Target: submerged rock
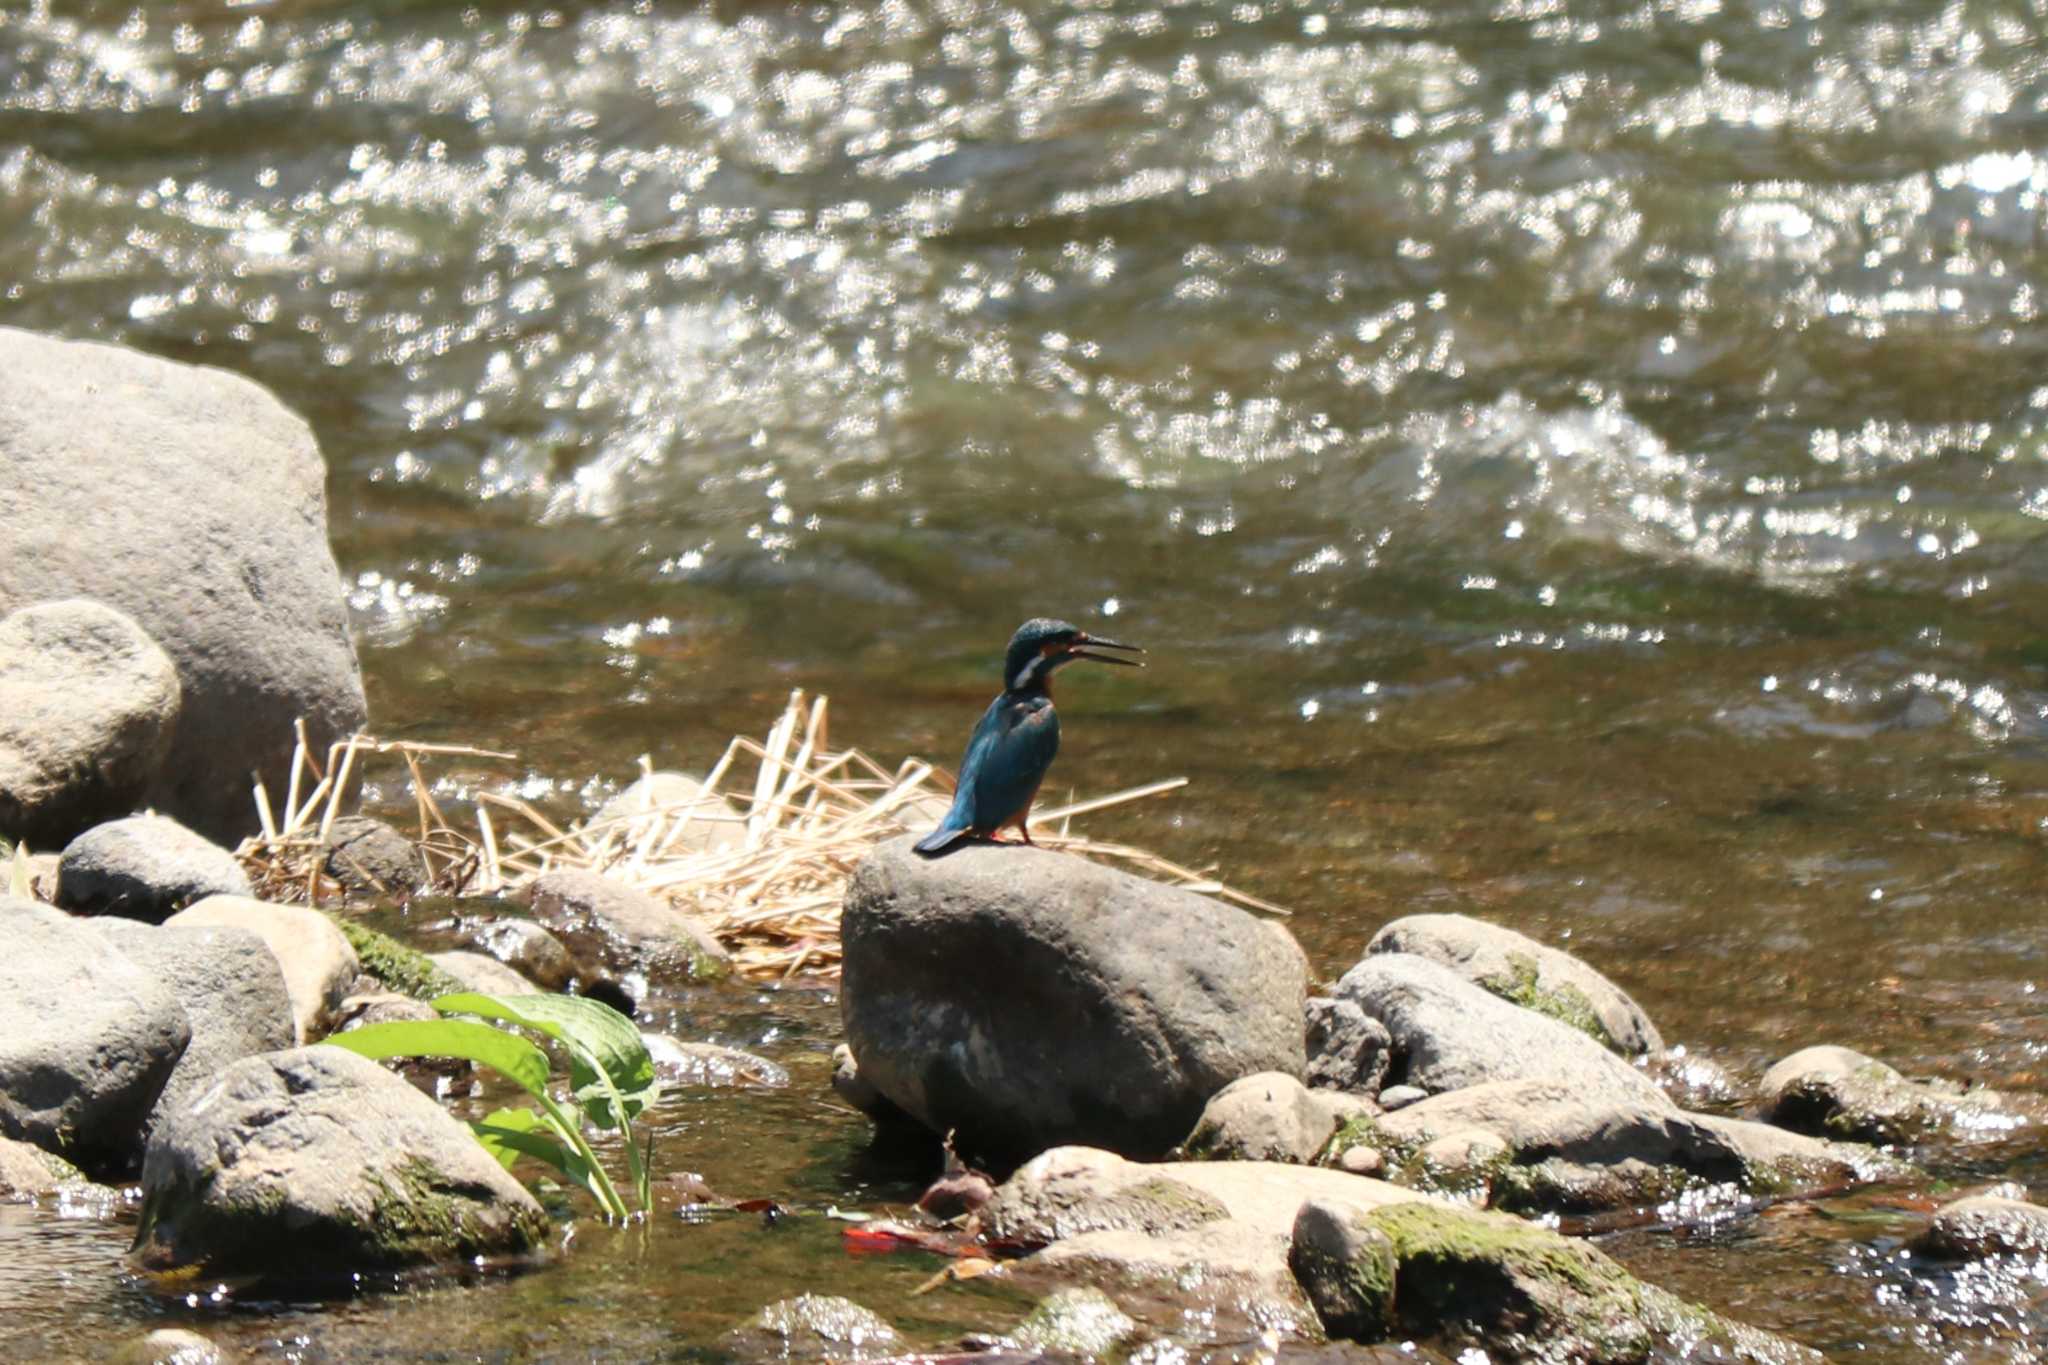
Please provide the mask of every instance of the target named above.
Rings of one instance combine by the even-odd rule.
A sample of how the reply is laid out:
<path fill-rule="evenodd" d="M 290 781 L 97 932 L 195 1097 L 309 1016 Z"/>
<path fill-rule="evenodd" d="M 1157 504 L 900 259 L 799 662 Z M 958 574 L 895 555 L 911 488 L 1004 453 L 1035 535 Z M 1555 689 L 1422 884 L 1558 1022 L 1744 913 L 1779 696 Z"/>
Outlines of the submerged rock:
<path fill-rule="evenodd" d="M 107 1365 L 221 1365 L 228 1359 L 219 1346 L 207 1337 L 185 1329 L 161 1328 L 123 1344 L 108 1360 Z"/>
<path fill-rule="evenodd" d="M 418 846 L 403 833 L 376 819 L 358 815 L 337 818 L 328 832 L 323 869 L 351 895 L 404 899 L 421 889 L 427 882 L 427 868 Z"/>
<path fill-rule="evenodd" d="M 1210 1099 L 1195 1127 L 1182 1146 L 1192 1158 L 1214 1160 L 1252 1160 L 1303 1163 L 1315 1157 L 1336 1130 L 1337 1119 L 1333 1109 L 1290 1074 L 1267 1071 L 1234 1081 Z"/>
<path fill-rule="evenodd" d="M 1302 1017 L 1307 971 L 1301 950 L 1284 930 L 1220 903 L 1065 855 L 1025 847 L 970 846 L 936 860 L 918 856 L 907 837 L 876 847 L 854 873 L 843 915 L 842 1014 L 863 1081 L 936 1133 L 957 1129 L 961 1150 L 1015 1159 L 1065 1142 L 1089 1142 L 1138 1155 L 1160 1155 L 1187 1136 L 1210 1096 L 1238 1077 L 1275 1070 L 1298 1076 L 1304 1067 Z"/>
<path fill-rule="evenodd" d="M 637 975 L 656 982 L 712 980 L 730 973 L 730 956 L 714 937 L 679 910 L 642 891 L 591 872 L 565 868 L 540 875 L 521 894 L 537 922 L 560 939 L 578 965 L 578 975 L 587 980 L 615 980 Z"/>
<path fill-rule="evenodd" d="M 1948 1259 L 1980 1259 L 1997 1256 L 2039 1257 L 2048 1253 L 2048 1208 L 2020 1198 L 1997 1194 L 1982 1194 L 1952 1201 L 1936 1211 L 1930 1223 L 1911 1243 L 1912 1250 L 1924 1255 Z"/>
<path fill-rule="evenodd" d="M 665 1085 L 692 1086 L 722 1086 L 747 1085 L 777 1089 L 789 1085 L 789 1073 L 776 1063 L 743 1050 L 709 1042 L 682 1042 L 667 1035 L 643 1033 L 641 1038 L 648 1048 L 657 1073 Z"/>
<path fill-rule="evenodd" d="M 1645 1011 L 1612 981 L 1577 958 L 1507 928 L 1458 914 L 1426 914 L 1403 917 L 1383 927 L 1368 944 L 1367 954 L 1404 953 L 1434 961 L 1502 999 L 1565 1023 L 1629 1058 L 1663 1050 L 1663 1039 Z"/>
<path fill-rule="evenodd" d="M 192 1034 L 175 992 L 153 972 L 112 950 L 91 928 L 48 906 L 0 896 L 0 1076 L 0 1135 L 24 1140 L 95 1169 L 127 1170 L 140 1152 L 147 1119 Z"/>
<path fill-rule="evenodd" d="M 721 1344 L 741 1357 L 786 1360 L 855 1361 L 886 1357 L 901 1344 L 901 1337 L 885 1319 L 858 1304 L 842 1297 L 807 1294 L 768 1305 L 746 1324 L 728 1333 Z"/>
<path fill-rule="evenodd" d="M 135 1254 L 149 1268 L 199 1267 L 207 1274 L 254 1275 L 276 1283 L 323 1283 L 352 1272 L 526 1254 L 545 1244 L 551 1226 L 537 1203 L 459 1123 L 406 1081 L 373 1062 L 337 1047 L 317 1046 L 247 1058 L 222 1072 L 205 1092 L 167 1116 L 150 1140 L 143 1170 L 144 1211 Z"/>
<path fill-rule="evenodd" d="M 1041 1300 L 1004 1341 L 1018 1349 L 1054 1352 L 1087 1360 L 1103 1359 L 1138 1331 L 1138 1323 L 1098 1288 L 1080 1287 L 1059 1290 Z"/>
<path fill-rule="evenodd" d="M 1288 1266 L 1288 1249 L 1296 1214 L 1306 1200 L 1319 1200 L 1362 1210 L 1433 1197 L 1343 1172 L 1266 1162 L 1132 1162 L 1100 1149 L 1068 1147 L 1047 1151 L 1018 1169 L 981 1213 L 985 1237 L 1006 1248 L 1041 1248 L 1017 1264 L 1018 1269 L 1102 1287 L 1120 1285 L 1151 1291 L 1167 1289 L 1183 1302 L 1247 1313 L 1263 1325 L 1313 1331 L 1314 1316 Z"/>
<path fill-rule="evenodd" d="M 1687 1113 L 1664 1101 L 1588 1100 L 1562 1081 L 1533 1080 L 1488 1083 L 1442 1094 L 1380 1116 L 1353 1118 L 1330 1144 L 1331 1162 L 1355 1146 L 1381 1154 L 1393 1181 L 1521 1213 L 1585 1213 L 1659 1205 L 1720 1189 L 1748 1196 L 1782 1196 L 1912 1177 L 1913 1169 L 1870 1148 L 1821 1140 L 1742 1120 Z"/>
<path fill-rule="evenodd" d="M 1771 1362 L 1821 1362 L 1820 1354 L 1782 1338 L 1736 1323 L 1638 1280 L 1597 1248 L 1510 1216 L 1439 1205 L 1402 1203 L 1366 1210 L 1344 1205 L 1305 1207 L 1294 1225 L 1290 1256 L 1304 1271 L 1315 1303 L 1330 1310 L 1322 1321 L 1331 1334 L 1368 1342 L 1415 1337 L 1457 1352 L 1475 1348 L 1491 1360 L 1628 1365 L 1669 1356 Z"/>
<path fill-rule="evenodd" d="M 577 964 L 563 943 L 545 928 L 529 920 L 507 917 L 463 922 L 460 932 L 464 941 L 548 992 L 565 992 L 578 980 Z"/>
<path fill-rule="evenodd" d="M 182 702 L 176 671 L 168 656 L 129 616 L 92 600 L 68 600 L 27 606 L 0 621 L 0 831 L 40 849 L 59 848 L 93 825 L 128 814 L 141 806 L 171 745 Z"/>
<path fill-rule="evenodd" d="M 294 1016 L 282 969 L 264 940 L 246 930 L 222 926 L 153 926 L 125 919 L 104 917 L 86 922 L 106 942 L 165 982 L 176 995 L 190 1024 L 191 1038 L 151 1112 L 150 1127 L 226 1066 L 245 1057 L 292 1046 L 295 1040 Z"/>
<path fill-rule="evenodd" d="M 59 868 L 58 904 L 83 914 L 113 915 L 159 924 L 185 907 L 212 895 L 253 896 L 249 878 L 231 853 L 166 816 L 140 815 L 104 823 L 78 836 L 64 850 Z"/>
<path fill-rule="evenodd" d="M 1494 1081 L 1538 1079 L 1562 1081 L 1583 1099 L 1655 1105 L 1669 1103 L 1648 1076 L 1577 1028 L 1495 996 L 1435 961 L 1407 954 L 1384 952 L 1370 955 L 1345 974 L 1336 987 L 1337 998 L 1349 1000 L 1386 1027 L 1393 1040 L 1394 1060 L 1386 1078 L 1390 1083 L 1415 1085 L 1433 1095 Z"/>
<path fill-rule="evenodd" d="M 216 926 L 249 930 L 265 943 L 281 968 L 292 1011 L 295 1041 L 319 1038 L 339 1018 L 340 1008 L 361 971 L 359 961 L 344 935 L 324 914 L 306 907 L 265 902 L 244 896 L 212 896 L 170 918 L 165 924 L 189 928 Z"/>
<path fill-rule="evenodd" d="M 2024 1111 L 2020 1102 L 1986 1089 L 1969 1089 L 1946 1083 L 1909 1080 L 1888 1065 L 1848 1048 L 1816 1045 L 1792 1054 L 1768 1069 L 1760 1084 L 1762 1115 L 1766 1121 L 1795 1131 L 1884 1143 L 1909 1142 L 1946 1132 L 2003 1134 L 2038 1117 Z"/>
<path fill-rule="evenodd" d="M 170 750 L 147 801 L 213 838 L 234 839 L 258 826 L 245 775 L 256 770 L 274 796 L 286 792 L 294 720 L 304 719 L 316 751 L 362 726 L 366 711 L 341 578 L 328 543 L 324 463 L 307 424 L 256 383 L 223 370 L 187 365 L 107 344 L 67 341 L 0 327 L 0 411 L 8 415 L 0 455 L 0 613 L 43 600 L 89 597 L 126 612 L 161 645 L 176 666 L 184 699 Z"/>

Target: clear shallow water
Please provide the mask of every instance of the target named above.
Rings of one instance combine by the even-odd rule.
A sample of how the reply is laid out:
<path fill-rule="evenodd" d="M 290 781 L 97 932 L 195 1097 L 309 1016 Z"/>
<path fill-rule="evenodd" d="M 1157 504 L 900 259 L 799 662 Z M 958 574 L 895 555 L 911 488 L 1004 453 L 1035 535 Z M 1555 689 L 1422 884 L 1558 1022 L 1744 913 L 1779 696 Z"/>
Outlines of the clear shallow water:
<path fill-rule="evenodd" d="M 282 3 L 0 6 L 0 322 L 125 342 L 250 373 L 309 416 L 331 463 L 333 511 L 380 731 L 517 747 L 524 790 L 574 809 L 630 775 L 634 755 L 701 768 L 734 731 L 761 731 L 794 685 L 831 693 L 842 740 L 952 762 L 1016 619 L 1062 613 L 1152 647 L 1146 675 L 1069 679 L 1060 781 L 1093 791 L 1185 772 L 1190 793 L 1098 823 L 1284 902 L 1320 969 L 1340 971 L 1381 921 L 1413 908 L 1470 910 L 1572 946 L 1636 991 L 1669 1035 L 1749 1076 L 1799 1044 L 1845 1040 L 1914 1070 L 2041 1090 L 2048 767 L 2047 23 L 2039 4 L 1660 3 L 669 6 Z M 1789 1233 L 1786 1257 L 1683 1246 L 1655 1266 L 1665 1283 L 1879 1359 L 1922 1359 L 1883 1283 Z M 575 1304 L 614 1273 L 575 1259 L 535 1284 L 578 1343 L 601 1336 Z M 698 1141 L 707 1158 L 789 1135 L 745 1101 Z M 1941 1156 L 1954 1177 L 2041 1179 L 2038 1147 Z M 381 1330 L 431 1339 L 461 1295 L 375 1309 Z M 831 1009 L 795 998 L 759 1008 L 813 1023 L 822 1047 Z M 1948 1350 L 2003 1360 L 1991 1331 L 1961 1326 Z M 1772 1307 L 1783 1260 L 1805 1266 L 1798 1306 Z M 858 1129 L 819 1110 L 801 1120 L 851 1148 Z"/>

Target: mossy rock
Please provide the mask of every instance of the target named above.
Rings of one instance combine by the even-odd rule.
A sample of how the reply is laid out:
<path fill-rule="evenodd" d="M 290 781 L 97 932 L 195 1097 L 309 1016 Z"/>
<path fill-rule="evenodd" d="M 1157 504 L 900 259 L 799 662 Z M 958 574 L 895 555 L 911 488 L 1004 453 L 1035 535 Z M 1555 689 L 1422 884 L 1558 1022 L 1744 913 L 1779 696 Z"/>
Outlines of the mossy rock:
<path fill-rule="evenodd" d="M 1476 984 L 1505 1000 L 1556 1020 L 1586 1034 L 1612 1051 L 1626 1053 L 1601 1020 L 1591 999 L 1575 986 L 1565 983 L 1547 987 L 1541 984 L 1541 966 L 1533 957 L 1512 952 L 1508 957 L 1511 974 L 1478 978 Z"/>
<path fill-rule="evenodd" d="M 1093 1287 L 1061 1289 L 1042 1300 L 1006 1339 L 1010 1345 L 1029 1350 L 1071 1355 L 1085 1359 L 1101 1359 L 1138 1330 L 1138 1324 L 1106 1294 Z"/>
<path fill-rule="evenodd" d="M 1586 1365 L 1645 1361 L 1677 1342 L 1693 1351 L 1716 1346 L 1742 1360 L 1818 1362 L 1818 1354 L 1765 1332 L 1729 1321 L 1638 1279 L 1593 1246 L 1506 1215 L 1413 1203 L 1380 1208 L 1366 1217 L 1364 1226 L 1388 1239 L 1396 1264 L 1390 1334 L 1433 1339 L 1455 1348 L 1478 1346 L 1496 1360 L 1571 1361 Z"/>
<path fill-rule="evenodd" d="M 423 954 L 382 933 L 346 916 L 329 915 L 356 953 L 362 971 L 394 992 L 424 1001 L 466 989 L 462 983 Z"/>

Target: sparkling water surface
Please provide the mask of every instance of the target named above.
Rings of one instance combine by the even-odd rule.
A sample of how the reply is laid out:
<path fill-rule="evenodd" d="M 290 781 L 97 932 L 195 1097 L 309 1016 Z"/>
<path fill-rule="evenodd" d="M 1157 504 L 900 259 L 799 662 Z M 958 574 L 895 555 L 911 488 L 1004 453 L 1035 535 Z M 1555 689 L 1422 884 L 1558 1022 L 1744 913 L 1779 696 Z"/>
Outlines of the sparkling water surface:
<path fill-rule="evenodd" d="M 1493 4 L 1206 3 L 446 4 L 401 0 L 139 3 L 0 4 L 0 323 L 115 341 L 252 375 L 308 416 L 330 463 L 333 519 L 379 733 L 517 749 L 518 763 L 464 774 L 573 814 L 632 776 L 635 757 L 703 769 L 733 732 L 761 733 L 794 687 L 832 695 L 836 739 L 953 763 L 1017 620 L 1056 613 L 1150 648 L 1146 673 L 1065 674 L 1059 787 L 1087 794 L 1185 773 L 1189 791 L 1094 823 L 1286 904 L 1319 972 L 1340 972 L 1381 922 L 1414 909 L 1470 911 L 1572 948 L 1632 989 L 1672 1038 L 1748 1080 L 1798 1045 L 1843 1041 L 1915 1072 L 2042 1090 L 2048 937 L 2048 9 L 2035 3 L 1501 0 Z M 904 1297 L 935 1266 L 848 1260 L 830 1233 L 668 1223 L 514 1283 L 206 1318 L 209 1330 L 282 1358 L 623 1359 L 702 1349 L 759 1302 L 807 1287 L 853 1294 L 933 1344 L 1004 1319 L 974 1289 Z M 1661 1283 L 1839 1354 L 1880 1361 L 2031 1359 L 2042 1284 L 1915 1280 L 1893 1256 L 1916 1216 L 1879 1206 L 1614 1237 L 1611 1249 Z M 825 1202 L 907 1198 L 922 1171 L 869 1171 L 861 1126 L 821 1098 L 832 1000 L 792 990 L 689 1001 L 680 1028 L 763 1049 L 798 1068 L 798 1092 L 694 1101 L 666 1149 L 730 1190 Z M 75 1267 L 117 1255 L 127 1229 L 11 1216 L 0 1237 L 67 1244 L 36 1292 L 89 1344 L 183 1311 Z M 2044 1179 L 2041 1143 L 2014 1139 L 1933 1153 L 1942 1180 Z M 0 1325 L 31 1357 L 53 1339 L 21 1319 Z"/>

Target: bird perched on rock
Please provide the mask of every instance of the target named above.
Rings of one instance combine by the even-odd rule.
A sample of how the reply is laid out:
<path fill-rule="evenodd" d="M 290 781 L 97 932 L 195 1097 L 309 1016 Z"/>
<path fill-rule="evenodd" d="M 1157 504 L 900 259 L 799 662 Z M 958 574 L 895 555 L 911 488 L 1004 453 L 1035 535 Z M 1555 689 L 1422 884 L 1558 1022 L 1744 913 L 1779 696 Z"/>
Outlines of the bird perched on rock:
<path fill-rule="evenodd" d="M 1004 691 L 993 700 L 972 734 L 960 767 L 955 799 L 937 829 L 914 845 L 917 852 L 932 856 L 964 837 L 995 841 L 996 831 L 1014 825 L 1024 843 L 1031 843 L 1026 826 L 1030 806 L 1059 748 L 1059 724 L 1050 691 L 1052 676 L 1060 668 L 1079 659 L 1137 667 L 1137 660 L 1092 651 L 1089 647 L 1143 654 L 1142 648 L 1094 636 L 1065 621 L 1037 617 L 1020 626 L 1009 642 L 1004 663 Z"/>

